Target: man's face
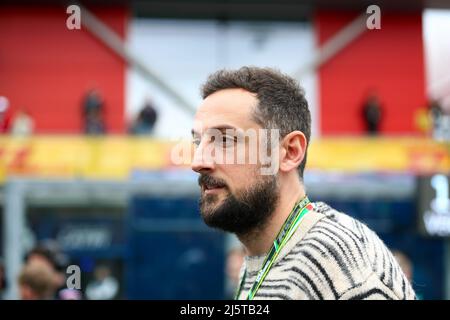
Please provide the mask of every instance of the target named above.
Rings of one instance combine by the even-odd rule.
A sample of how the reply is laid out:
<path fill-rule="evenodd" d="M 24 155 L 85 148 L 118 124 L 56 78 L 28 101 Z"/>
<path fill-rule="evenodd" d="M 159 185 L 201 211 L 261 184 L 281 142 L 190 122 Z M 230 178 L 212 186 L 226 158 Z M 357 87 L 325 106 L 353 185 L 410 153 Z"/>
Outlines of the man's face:
<path fill-rule="evenodd" d="M 201 188 L 200 209 L 203 218 L 209 226 L 214 227 L 238 234 L 244 234 L 264 224 L 274 210 L 278 199 L 278 192 L 277 179 L 275 175 L 268 175 L 262 176 L 260 172 L 261 160 L 250 161 L 254 153 L 258 153 L 259 147 L 252 146 L 248 139 L 239 139 L 241 132 L 255 131 L 259 142 L 259 130 L 263 128 L 252 119 L 252 113 L 258 102 L 256 95 L 241 89 L 227 89 L 216 92 L 205 99 L 199 108 L 195 118 L 193 133 L 193 138 L 196 149 L 192 165 L 192 169 L 200 174 L 199 179 L 199 184 Z M 244 161 L 237 161 L 237 151 L 240 148 L 245 151 Z"/>

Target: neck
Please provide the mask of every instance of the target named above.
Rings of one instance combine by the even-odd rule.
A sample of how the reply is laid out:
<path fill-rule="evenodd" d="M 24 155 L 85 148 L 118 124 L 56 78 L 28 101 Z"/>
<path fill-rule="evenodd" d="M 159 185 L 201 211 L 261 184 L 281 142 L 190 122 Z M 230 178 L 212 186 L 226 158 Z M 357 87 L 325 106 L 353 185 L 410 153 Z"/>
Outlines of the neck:
<path fill-rule="evenodd" d="M 298 182 L 294 184 L 287 184 L 287 186 L 279 188 L 280 196 L 277 207 L 263 227 L 242 235 L 238 235 L 238 237 L 245 247 L 249 256 L 261 256 L 267 254 L 271 247 L 276 237 L 296 203 L 306 195 L 303 185 L 297 180 Z"/>

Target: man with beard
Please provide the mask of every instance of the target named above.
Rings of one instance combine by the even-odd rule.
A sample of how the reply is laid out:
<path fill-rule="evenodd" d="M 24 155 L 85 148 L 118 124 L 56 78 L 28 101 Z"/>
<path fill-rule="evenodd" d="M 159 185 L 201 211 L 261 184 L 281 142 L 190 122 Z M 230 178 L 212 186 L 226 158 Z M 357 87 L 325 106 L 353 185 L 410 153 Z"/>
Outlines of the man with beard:
<path fill-rule="evenodd" d="M 199 173 L 199 184 L 201 188 L 200 209 L 202 217 L 208 226 L 236 234 L 245 247 L 247 254 L 241 273 L 241 280 L 236 299 L 415 299 L 415 293 L 395 259 L 380 239 L 365 225 L 323 203 L 310 203 L 303 184 L 303 177 L 310 134 L 311 119 L 304 93 L 295 80 L 272 69 L 251 67 L 244 67 L 238 70 L 221 70 L 211 75 L 202 88 L 203 101 L 196 114 L 192 131 L 195 153 L 192 162 L 192 169 Z M 243 132 L 254 132 L 258 143 L 252 143 L 250 134 L 242 137 Z M 261 157 L 263 150 L 268 151 L 270 163 Z M 269 145 L 264 143 L 267 130 L 271 132 Z M 275 164 L 275 169 L 270 175 L 264 169 Z M 245 155 L 236 161 L 236 156 L 243 148 Z M 254 154 L 259 154 L 257 161 L 252 161 Z"/>

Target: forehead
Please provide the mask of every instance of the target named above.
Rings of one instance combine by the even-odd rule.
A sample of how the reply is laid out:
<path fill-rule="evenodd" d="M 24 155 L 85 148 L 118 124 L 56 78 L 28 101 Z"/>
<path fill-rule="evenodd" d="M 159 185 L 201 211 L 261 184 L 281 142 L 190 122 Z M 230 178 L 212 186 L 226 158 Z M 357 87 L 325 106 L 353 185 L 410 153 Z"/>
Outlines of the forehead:
<path fill-rule="evenodd" d="M 222 126 L 228 126 L 245 129 L 253 127 L 257 125 L 252 118 L 252 113 L 258 102 L 257 95 L 242 89 L 225 89 L 215 92 L 206 98 L 199 107 L 195 117 L 194 128 L 195 131 L 199 131 Z"/>

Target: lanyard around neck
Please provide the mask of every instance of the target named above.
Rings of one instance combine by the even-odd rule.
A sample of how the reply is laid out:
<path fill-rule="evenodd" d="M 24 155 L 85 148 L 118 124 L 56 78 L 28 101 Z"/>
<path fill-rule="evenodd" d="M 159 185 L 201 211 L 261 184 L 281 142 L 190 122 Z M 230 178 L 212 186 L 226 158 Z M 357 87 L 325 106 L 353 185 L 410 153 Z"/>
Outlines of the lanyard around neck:
<path fill-rule="evenodd" d="M 314 208 L 306 195 L 302 200 L 295 205 L 276 237 L 270 250 L 266 257 L 253 285 L 249 291 L 246 300 L 252 300 L 270 270 L 280 251 L 292 236 L 298 227 L 301 220 L 305 214 Z M 235 297 L 235 299 L 238 299 L 244 285 L 247 272 L 246 270 L 241 281 Z"/>

